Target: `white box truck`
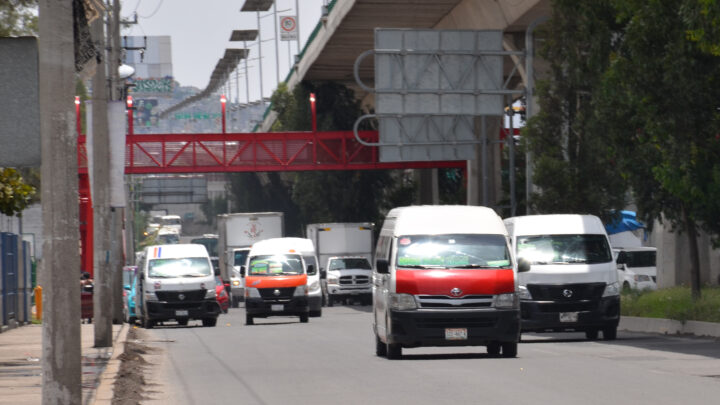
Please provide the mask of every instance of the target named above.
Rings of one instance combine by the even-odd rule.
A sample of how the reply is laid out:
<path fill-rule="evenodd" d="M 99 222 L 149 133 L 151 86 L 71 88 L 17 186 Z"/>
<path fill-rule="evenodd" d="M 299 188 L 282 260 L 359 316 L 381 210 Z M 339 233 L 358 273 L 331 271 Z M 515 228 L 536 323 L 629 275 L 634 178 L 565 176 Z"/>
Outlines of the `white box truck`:
<path fill-rule="evenodd" d="M 282 212 L 257 212 L 255 213 L 238 213 L 222 214 L 217 216 L 218 230 L 218 253 L 220 257 L 219 263 L 222 280 L 229 280 L 231 287 L 231 303 L 233 307 L 237 307 L 239 302 L 244 299 L 244 280 L 240 272 L 240 266 L 244 265 L 251 246 L 261 240 L 284 237 L 284 217 Z"/>
<path fill-rule="evenodd" d="M 373 249 L 373 224 L 369 222 L 360 223 L 331 223 L 309 224 L 306 228 L 307 236 L 315 245 L 321 272 L 324 301 L 330 306 L 336 301 L 359 298 L 363 304 L 371 304 L 372 288 L 371 282 L 372 274 L 371 264 Z"/>

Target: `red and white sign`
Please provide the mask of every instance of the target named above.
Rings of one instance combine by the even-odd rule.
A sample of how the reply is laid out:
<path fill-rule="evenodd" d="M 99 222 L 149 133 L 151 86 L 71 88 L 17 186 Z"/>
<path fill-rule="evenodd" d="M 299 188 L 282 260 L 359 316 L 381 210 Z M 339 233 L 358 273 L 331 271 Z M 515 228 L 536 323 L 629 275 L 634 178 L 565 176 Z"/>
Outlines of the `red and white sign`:
<path fill-rule="evenodd" d="M 296 16 L 280 16 L 280 40 L 285 41 L 297 40 L 298 33 Z"/>

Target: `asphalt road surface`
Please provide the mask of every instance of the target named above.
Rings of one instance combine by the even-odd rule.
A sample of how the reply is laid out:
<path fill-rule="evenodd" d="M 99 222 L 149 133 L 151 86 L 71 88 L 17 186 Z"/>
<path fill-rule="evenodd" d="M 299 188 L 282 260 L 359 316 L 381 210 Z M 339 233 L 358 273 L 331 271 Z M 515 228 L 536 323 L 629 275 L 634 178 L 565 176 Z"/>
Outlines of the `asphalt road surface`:
<path fill-rule="evenodd" d="M 297 318 L 287 317 L 256 319 L 254 326 L 244 326 L 244 310 L 240 307 L 220 316 L 216 328 L 202 327 L 199 322 L 191 322 L 189 327 L 178 327 L 170 324 L 142 332 L 142 343 L 153 348 L 146 356 L 148 363 L 144 404 L 394 404 L 398 405 L 423 404 L 673 404 L 715 404 L 720 402 L 720 340 L 620 332 L 616 341 L 586 341 L 583 334 L 524 334 L 515 359 L 489 357 L 484 347 L 403 349 L 403 359 L 392 361 L 375 356 L 370 307 L 340 306 L 323 309 L 323 316 L 302 325 Z"/>

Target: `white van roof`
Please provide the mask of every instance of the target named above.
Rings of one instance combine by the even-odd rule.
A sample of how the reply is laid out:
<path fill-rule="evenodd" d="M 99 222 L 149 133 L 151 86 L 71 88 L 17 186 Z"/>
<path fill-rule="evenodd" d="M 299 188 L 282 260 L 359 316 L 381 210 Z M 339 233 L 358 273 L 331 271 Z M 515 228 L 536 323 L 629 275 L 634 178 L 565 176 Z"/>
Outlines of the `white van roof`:
<path fill-rule="evenodd" d="M 273 238 L 259 241 L 252 245 L 251 250 L 252 255 L 270 254 L 279 252 L 300 254 L 305 253 L 315 253 L 314 245 L 312 241 L 308 239 L 293 237 L 284 237 L 282 238 Z"/>
<path fill-rule="evenodd" d="M 209 257 L 207 250 L 204 245 L 198 244 L 168 244 L 164 245 L 155 245 L 146 247 L 147 259 L 166 258 L 202 257 Z"/>
<path fill-rule="evenodd" d="M 393 236 L 410 235 L 468 234 L 494 234 L 507 235 L 507 231 L 501 219 L 494 210 L 486 207 L 457 205 L 424 205 L 395 208 L 388 213 L 384 227 L 394 222 Z"/>
<path fill-rule="evenodd" d="M 604 226 L 599 218 L 593 215 L 569 214 L 550 214 L 548 215 L 533 215 L 512 217 L 504 220 L 507 227 L 513 234 L 518 235 L 583 234 L 606 234 Z"/>

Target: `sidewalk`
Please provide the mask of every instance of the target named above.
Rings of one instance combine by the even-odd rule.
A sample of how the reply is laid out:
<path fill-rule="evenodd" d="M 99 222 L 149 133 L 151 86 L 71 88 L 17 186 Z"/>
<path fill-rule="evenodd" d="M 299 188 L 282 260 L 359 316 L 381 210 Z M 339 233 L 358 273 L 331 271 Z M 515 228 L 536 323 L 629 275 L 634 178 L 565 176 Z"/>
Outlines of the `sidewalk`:
<path fill-rule="evenodd" d="M 42 403 L 42 365 L 40 360 L 42 353 L 42 325 L 31 324 L 4 331 L 0 336 L 0 404 L 31 405 Z M 113 336 L 114 348 L 94 348 L 94 324 L 81 324 L 82 400 L 84 404 L 109 404 L 112 397 L 112 384 L 119 365 L 117 358 L 122 351 L 128 329 L 128 325 L 113 325 Z"/>

